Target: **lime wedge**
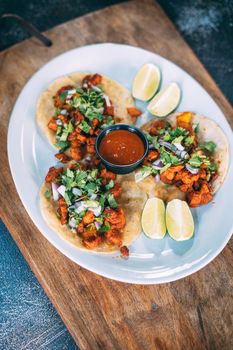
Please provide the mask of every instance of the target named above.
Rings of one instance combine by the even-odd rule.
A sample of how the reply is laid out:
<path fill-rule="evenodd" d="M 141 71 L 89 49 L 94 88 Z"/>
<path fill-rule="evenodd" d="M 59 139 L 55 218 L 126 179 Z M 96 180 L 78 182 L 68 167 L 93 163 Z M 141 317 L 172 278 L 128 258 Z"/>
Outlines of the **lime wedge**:
<path fill-rule="evenodd" d="M 194 231 L 194 223 L 191 211 L 190 210 L 187 203 L 178 199 L 174 199 L 167 204 L 166 213 L 166 223 L 169 235 L 175 240 L 178 241 L 182 241 L 190 239 L 193 235 Z"/>
<path fill-rule="evenodd" d="M 167 85 L 155 95 L 156 96 L 152 99 L 147 108 L 150 113 L 154 115 L 159 117 L 163 117 L 167 115 L 173 111 L 178 105 L 180 100 L 181 95 L 181 91 L 179 87 L 176 83 L 172 82 Z"/>
<path fill-rule="evenodd" d="M 154 197 L 148 199 L 144 207 L 141 220 L 142 228 L 146 236 L 153 239 L 161 239 L 165 236 L 166 232 L 165 215 L 165 207 L 164 203 L 161 199 Z"/>
<path fill-rule="evenodd" d="M 137 73 L 134 79 L 133 84 L 132 93 L 133 97 L 143 101 L 147 101 L 153 97 L 153 96 L 156 92 L 159 86 L 161 78 L 161 74 L 159 68 L 155 65 L 151 63 L 147 63 L 142 66 Z"/>

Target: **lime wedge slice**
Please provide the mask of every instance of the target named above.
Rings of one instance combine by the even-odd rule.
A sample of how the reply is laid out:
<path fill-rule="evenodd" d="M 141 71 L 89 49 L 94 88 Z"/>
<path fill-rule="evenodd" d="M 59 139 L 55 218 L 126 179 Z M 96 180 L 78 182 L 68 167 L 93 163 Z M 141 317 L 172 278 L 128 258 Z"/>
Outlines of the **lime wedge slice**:
<path fill-rule="evenodd" d="M 161 74 L 159 68 L 155 65 L 151 63 L 147 63 L 142 66 L 137 73 L 134 79 L 133 84 L 132 93 L 133 97 L 143 101 L 147 101 L 153 97 L 153 96 L 156 92 L 159 86 L 161 78 Z"/>
<path fill-rule="evenodd" d="M 159 117 L 163 117 L 169 114 L 178 106 L 180 99 L 181 95 L 181 91 L 179 86 L 176 83 L 172 82 L 167 85 L 155 95 L 156 96 L 152 99 L 147 108 L 150 113 L 154 115 Z"/>
<path fill-rule="evenodd" d="M 146 236 L 153 239 L 161 239 L 165 236 L 166 232 L 165 215 L 165 207 L 164 203 L 161 199 L 154 197 L 148 199 L 144 207 L 141 220 L 142 228 Z"/>
<path fill-rule="evenodd" d="M 190 210 L 187 203 L 178 199 L 174 199 L 167 204 L 166 213 L 166 223 L 169 235 L 175 240 L 178 241 L 182 241 L 190 239 L 193 235 L 194 231 L 194 222 L 191 211 Z"/>

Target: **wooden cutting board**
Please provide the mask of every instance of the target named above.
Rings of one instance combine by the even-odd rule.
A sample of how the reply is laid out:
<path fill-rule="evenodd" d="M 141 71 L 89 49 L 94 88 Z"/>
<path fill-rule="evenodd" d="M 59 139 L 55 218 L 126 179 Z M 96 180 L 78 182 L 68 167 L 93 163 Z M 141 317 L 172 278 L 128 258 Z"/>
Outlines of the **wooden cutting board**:
<path fill-rule="evenodd" d="M 232 301 L 233 281 L 233 267 L 232 240 L 218 257 L 205 268 L 191 276 L 176 282 L 154 286 L 148 286 L 124 284 L 103 278 L 80 267 L 65 257 L 50 244 L 36 228 L 30 219 L 18 197 L 9 169 L 7 157 L 7 130 L 11 110 L 19 93 L 31 75 L 52 58 L 67 50 L 84 45 L 99 42 L 112 42 L 132 44 L 152 51 L 162 55 L 178 64 L 196 78 L 212 96 L 219 105 L 233 126 L 233 109 L 192 51 L 183 40 L 159 6 L 153 1 L 139 0 L 125 3 L 108 8 L 71 21 L 52 29 L 47 32 L 48 37 L 52 39 L 54 45 L 50 48 L 43 47 L 36 39 L 27 40 L 1 53 L 0 60 L 1 142 L 1 177 L 0 189 L 1 215 L 12 236 L 71 333 L 80 348 L 85 350 L 106 349 L 125 349 L 129 350 L 156 349 L 160 350 L 173 349 L 233 349 L 233 330 L 232 323 L 233 305 Z"/>

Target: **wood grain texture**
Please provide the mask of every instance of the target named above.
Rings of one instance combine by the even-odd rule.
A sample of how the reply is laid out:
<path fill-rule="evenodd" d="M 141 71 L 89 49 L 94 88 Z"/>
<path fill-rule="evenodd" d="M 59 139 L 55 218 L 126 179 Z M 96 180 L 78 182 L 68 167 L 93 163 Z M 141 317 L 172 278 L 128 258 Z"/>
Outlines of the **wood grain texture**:
<path fill-rule="evenodd" d="M 106 349 L 125 349 L 129 350 L 146 349 L 160 350 L 173 349 L 233 349 L 233 299 L 232 295 L 233 285 L 233 267 L 232 240 L 218 257 L 205 268 L 191 276 L 176 282 L 155 286 L 145 286 L 125 284 L 106 279 L 90 272 L 73 263 L 54 248 L 42 235 L 33 224 L 19 199 L 10 174 L 7 157 L 7 131 L 10 113 L 15 101 L 23 86 L 33 73 L 53 57 L 75 47 L 98 42 L 111 42 L 126 43 L 142 47 L 162 55 L 175 62 L 197 79 L 208 91 L 219 105 L 233 127 L 233 109 L 192 51 L 183 40 L 158 5 L 150 0 L 137 0 L 111 7 L 68 22 L 46 32 L 55 44 L 49 49 L 42 46 L 33 38 L 0 53 L 0 69 L 1 81 L 0 85 L 1 123 L 0 135 L 2 152 L 0 157 L 2 177 L 0 185 L 0 213 L 11 234 L 80 348 L 85 350 Z"/>

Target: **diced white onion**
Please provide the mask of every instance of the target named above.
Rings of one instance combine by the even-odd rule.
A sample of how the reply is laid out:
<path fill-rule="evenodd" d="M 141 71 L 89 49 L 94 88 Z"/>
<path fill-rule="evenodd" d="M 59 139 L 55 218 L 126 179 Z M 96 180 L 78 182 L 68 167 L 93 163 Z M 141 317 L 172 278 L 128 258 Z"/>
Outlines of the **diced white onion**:
<path fill-rule="evenodd" d="M 72 193 L 77 196 L 81 196 L 82 194 L 81 190 L 75 187 L 72 189 Z"/>
<path fill-rule="evenodd" d="M 184 147 L 179 143 L 174 143 L 174 144 L 179 151 L 183 151 L 184 149 Z"/>
<path fill-rule="evenodd" d="M 58 201 L 59 197 L 60 196 L 58 191 L 59 185 L 58 185 L 55 183 L 50 184 L 52 185 L 52 189 L 53 199 L 54 201 Z"/>
<path fill-rule="evenodd" d="M 90 84 L 91 88 L 96 91 L 98 92 L 102 92 L 102 90 L 98 87 L 94 85 Z"/>
<path fill-rule="evenodd" d="M 56 122 L 57 125 L 60 126 L 62 125 L 62 121 L 59 119 L 57 119 Z"/>
<path fill-rule="evenodd" d="M 90 200 L 95 200 L 97 198 L 97 194 L 92 194 L 90 198 Z"/>
<path fill-rule="evenodd" d="M 89 210 L 93 212 L 96 217 L 98 217 L 101 213 L 101 206 L 100 206 L 96 208 L 90 207 L 88 207 Z"/>
<path fill-rule="evenodd" d="M 155 179 L 155 182 L 159 182 L 160 180 L 160 175 L 158 174 L 157 173 L 154 179 Z"/>
<path fill-rule="evenodd" d="M 111 104 L 110 100 L 108 96 L 104 94 L 103 96 L 105 100 L 106 106 L 109 107 L 111 106 Z"/>
<path fill-rule="evenodd" d="M 69 221 L 69 225 L 71 228 L 75 228 L 76 226 L 76 220 L 73 218 L 72 217 Z"/>
<path fill-rule="evenodd" d="M 64 115 L 68 114 L 67 113 L 66 109 L 62 109 L 60 112 L 60 114 Z"/>
<path fill-rule="evenodd" d="M 67 188 L 63 185 L 62 185 L 60 186 L 59 186 L 57 190 L 62 196 L 63 197 L 64 197 L 66 189 Z"/>

